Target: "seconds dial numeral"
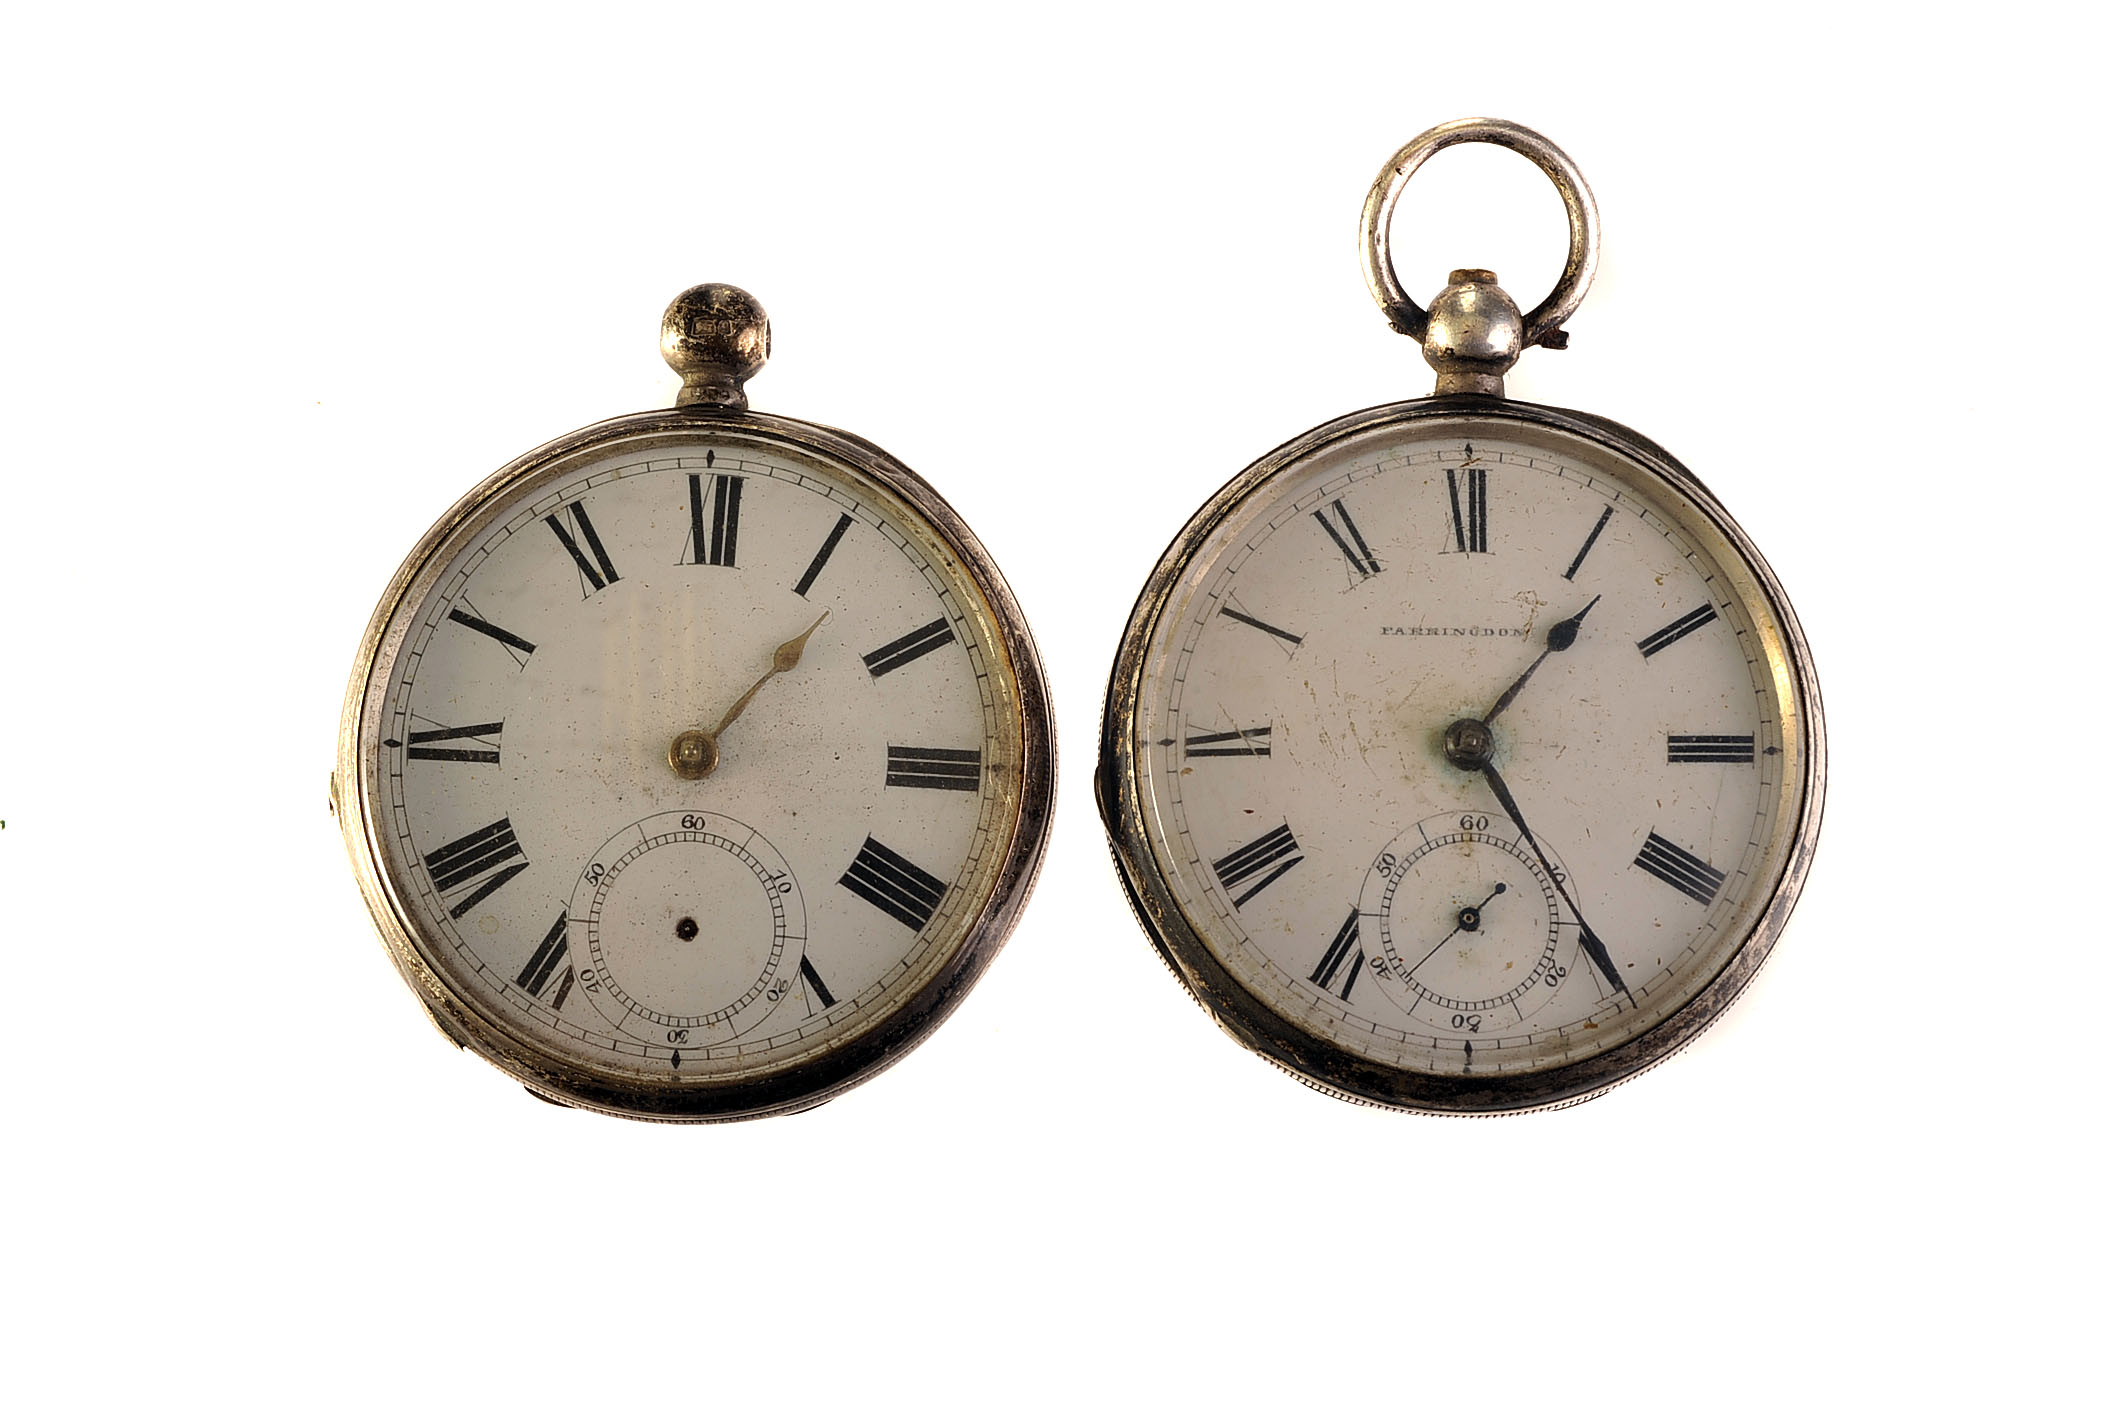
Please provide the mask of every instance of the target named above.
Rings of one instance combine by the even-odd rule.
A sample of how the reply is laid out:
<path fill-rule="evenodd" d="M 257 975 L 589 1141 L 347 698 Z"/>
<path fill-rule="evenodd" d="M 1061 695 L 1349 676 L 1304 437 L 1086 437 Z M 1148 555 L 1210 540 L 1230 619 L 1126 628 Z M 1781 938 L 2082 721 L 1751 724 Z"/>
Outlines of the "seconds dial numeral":
<path fill-rule="evenodd" d="M 437 891 L 446 894 L 483 876 L 487 877 L 448 911 L 452 920 L 460 919 L 528 866 L 507 816 L 430 852 L 423 858 Z M 516 856 L 516 863 L 504 864 Z"/>
<path fill-rule="evenodd" d="M 580 501 L 569 503 L 564 509 L 569 513 L 582 540 L 582 545 L 561 520 L 559 513 L 547 515 L 545 521 L 573 560 L 578 572 L 589 588 L 584 593 L 586 597 L 620 578 Z"/>
<path fill-rule="evenodd" d="M 838 883 L 914 930 L 921 930 L 943 900 L 948 885 L 868 835 L 862 848 Z"/>
<path fill-rule="evenodd" d="M 1281 825 L 1214 862 L 1213 870 L 1237 910 L 1284 874 L 1304 861 L 1288 824 Z M 1245 883 L 1249 887 L 1237 896 L 1234 892 Z"/>

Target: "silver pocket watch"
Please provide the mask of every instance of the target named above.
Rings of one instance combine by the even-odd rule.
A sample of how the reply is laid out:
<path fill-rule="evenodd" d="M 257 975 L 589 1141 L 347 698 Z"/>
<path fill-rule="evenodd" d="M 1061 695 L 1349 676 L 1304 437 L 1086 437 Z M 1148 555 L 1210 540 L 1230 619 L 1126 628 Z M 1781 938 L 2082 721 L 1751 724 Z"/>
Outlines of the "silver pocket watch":
<path fill-rule="evenodd" d="M 1706 486 L 1660 447 L 1610 419 L 1507 399 L 1503 379 L 1526 347 L 1564 347 L 1563 325 L 1589 288 L 1598 249 L 1597 209 L 1581 174 L 1553 143 L 1516 124 L 1473 118 L 1430 129 L 1393 156 L 1365 198 L 1361 246 L 1369 289 L 1395 329 L 1419 341 L 1438 376 L 1434 396 L 1357 411 L 1304 433 L 1245 468 L 1191 518 L 1157 564 L 1130 617 L 1108 686 L 1096 793 L 1120 875 L 1149 937 L 1176 975 L 1232 1037 L 1310 1085 L 1354 1101 L 1428 1113 L 1511 1112 L 1583 1101 L 1668 1057 L 1709 1026 L 1761 967 L 1798 895 L 1817 839 L 1825 785 L 1823 706 L 1804 637 L 1772 570 Z M 1475 141 L 1504 145 L 1542 168 L 1566 202 L 1571 245 L 1559 284 L 1525 317 L 1487 270 L 1458 270 L 1424 309 L 1406 295 L 1388 255 L 1397 196 L 1418 166 L 1449 145 Z"/>
<path fill-rule="evenodd" d="M 736 287 L 706 284 L 682 293 L 664 314 L 662 352 L 684 381 L 675 408 L 601 421 L 524 454 L 466 493 L 415 547 L 390 583 L 362 640 L 341 719 L 333 801 L 363 894 L 394 963 L 443 1032 L 550 1101 L 659 1121 L 741 1119 L 811 1107 L 878 1072 L 927 1036 L 957 1004 L 1004 942 L 1033 883 L 1051 822 L 1055 754 L 1048 691 L 1032 637 L 1005 581 L 965 523 L 927 482 L 878 447 L 834 428 L 749 411 L 743 384 L 769 357 L 769 324 L 759 304 Z"/>

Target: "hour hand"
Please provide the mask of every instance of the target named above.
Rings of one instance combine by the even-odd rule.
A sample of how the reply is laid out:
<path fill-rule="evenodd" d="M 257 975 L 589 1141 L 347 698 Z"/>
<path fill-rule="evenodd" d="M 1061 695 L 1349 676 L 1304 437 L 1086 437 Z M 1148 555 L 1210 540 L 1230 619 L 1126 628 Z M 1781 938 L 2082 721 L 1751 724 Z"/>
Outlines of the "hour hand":
<path fill-rule="evenodd" d="M 776 648 L 770 666 L 723 715 L 714 728 L 705 733 L 692 727 L 677 736 L 668 749 L 668 762 L 675 773 L 685 779 L 698 779 L 714 772 L 720 760 L 719 737 L 740 715 L 760 690 L 777 674 L 788 672 L 798 665 L 808 639 L 827 617 L 828 612 L 824 612 L 801 633 Z"/>
<path fill-rule="evenodd" d="M 1581 623 L 1602 596 L 1598 595 L 1578 612 L 1555 623 L 1548 631 L 1545 648 L 1523 673 L 1499 698 L 1481 721 L 1489 725 L 1509 706 L 1539 667 L 1551 654 L 1561 652 L 1572 646 L 1577 638 Z"/>

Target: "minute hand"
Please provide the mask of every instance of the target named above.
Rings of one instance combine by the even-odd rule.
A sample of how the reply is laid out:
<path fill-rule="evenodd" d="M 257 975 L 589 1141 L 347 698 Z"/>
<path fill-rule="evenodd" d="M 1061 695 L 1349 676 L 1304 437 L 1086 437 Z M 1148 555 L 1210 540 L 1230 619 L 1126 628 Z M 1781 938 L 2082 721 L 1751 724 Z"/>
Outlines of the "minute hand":
<path fill-rule="evenodd" d="M 1579 943 L 1597 969 L 1615 990 L 1624 994 L 1631 1005 L 1637 1008 L 1637 1002 L 1621 977 L 1603 944 L 1589 925 L 1564 885 L 1562 876 L 1549 862 L 1496 768 L 1488 761 L 1480 768 L 1492 792 L 1515 824 L 1539 862 L 1558 886 L 1560 894 L 1579 926 Z"/>

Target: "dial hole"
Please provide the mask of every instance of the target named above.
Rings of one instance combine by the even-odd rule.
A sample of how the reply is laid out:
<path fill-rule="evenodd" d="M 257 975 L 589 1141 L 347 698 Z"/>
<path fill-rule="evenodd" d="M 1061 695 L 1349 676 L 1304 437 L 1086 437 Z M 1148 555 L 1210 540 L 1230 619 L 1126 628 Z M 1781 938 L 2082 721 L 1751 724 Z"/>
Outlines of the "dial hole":
<path fill-rule="evenodd" d="M 684 942 L 690 942 L 696 938 L 700 932 L 697 922 L 691 917 L 682 917 L 677 923 L 675 930 L 677 937 Z"/>

